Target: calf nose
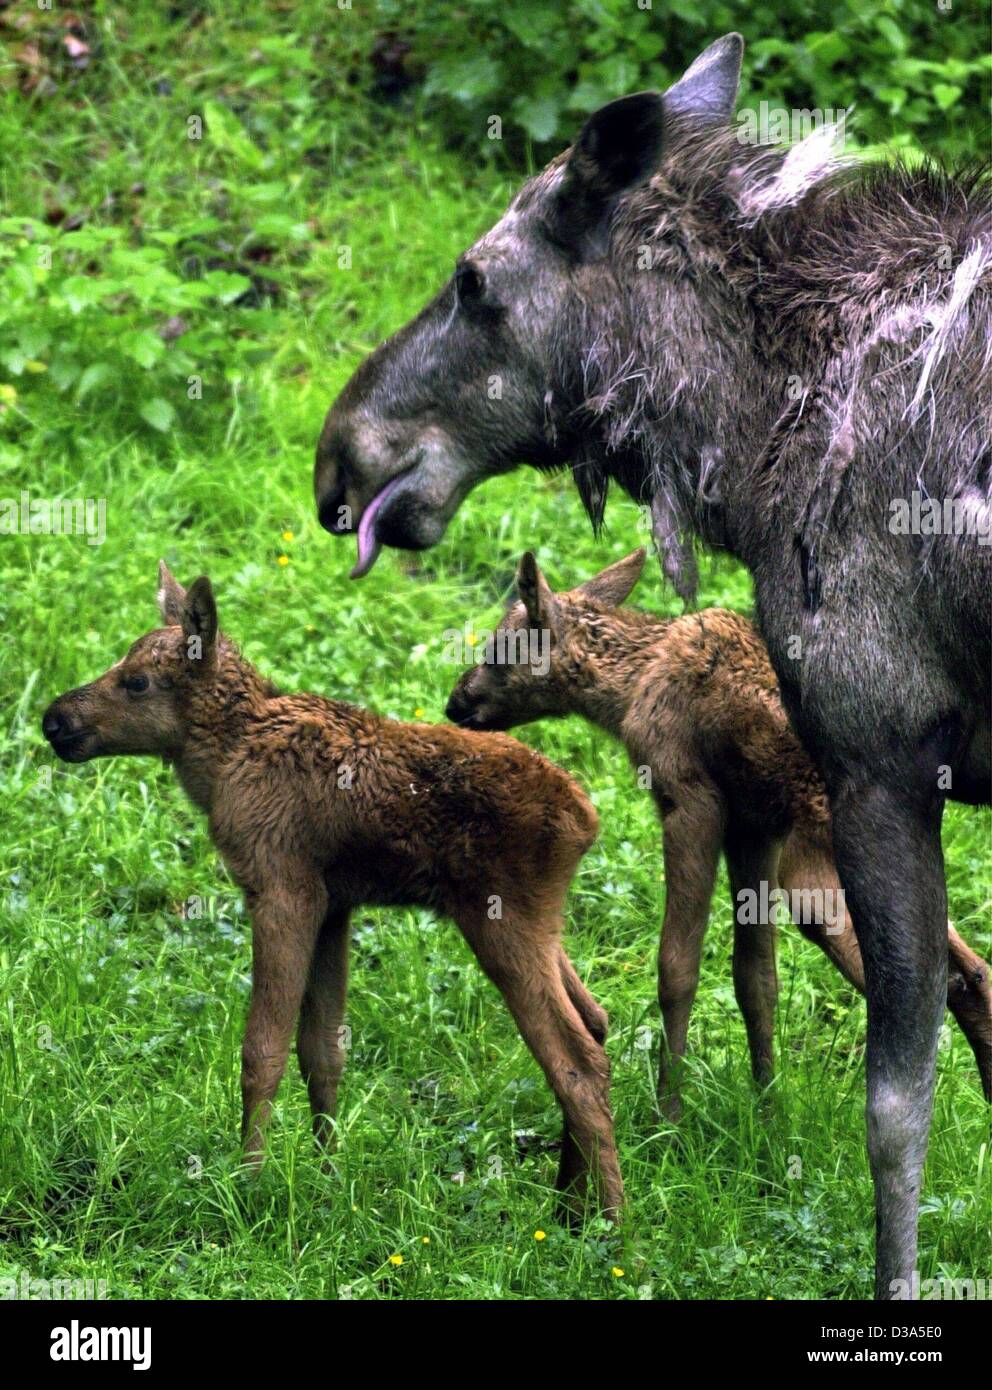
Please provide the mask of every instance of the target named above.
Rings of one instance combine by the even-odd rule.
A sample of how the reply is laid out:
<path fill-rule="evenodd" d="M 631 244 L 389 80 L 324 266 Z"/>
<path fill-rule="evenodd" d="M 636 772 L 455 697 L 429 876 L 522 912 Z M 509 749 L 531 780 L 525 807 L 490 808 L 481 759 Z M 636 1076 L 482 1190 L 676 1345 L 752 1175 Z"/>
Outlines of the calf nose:
<path fill-rule="evenodd" d="M 50 740 L 55 739 L 63 729 L 64 725 L 64 721 L 60 715 L 55 711 L 54 707 L 50 707 L 43 716 L 42 723 L 42 730 L 45 736 Z"/>

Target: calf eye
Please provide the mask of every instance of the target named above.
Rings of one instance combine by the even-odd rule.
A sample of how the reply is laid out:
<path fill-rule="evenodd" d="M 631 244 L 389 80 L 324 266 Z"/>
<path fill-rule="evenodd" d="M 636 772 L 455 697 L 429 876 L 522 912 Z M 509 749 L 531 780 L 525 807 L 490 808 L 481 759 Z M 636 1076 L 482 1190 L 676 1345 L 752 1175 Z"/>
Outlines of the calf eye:
<path fill-rule="evenodd" d="M 134 675 L 125 678 L 123 682 L 124 688 L 130 693 L 141 693 L 147 690 L 149 686 L 149 678 L 145 675 Z"/>
<path fill-rule="evenodd" d="M 481 271 L 470 262 L 460 263 L 456 268 L 455 275 L 456 292 L 460 303 L 464 303 L 481 298 L 485 288 L 485 280 Z"/>

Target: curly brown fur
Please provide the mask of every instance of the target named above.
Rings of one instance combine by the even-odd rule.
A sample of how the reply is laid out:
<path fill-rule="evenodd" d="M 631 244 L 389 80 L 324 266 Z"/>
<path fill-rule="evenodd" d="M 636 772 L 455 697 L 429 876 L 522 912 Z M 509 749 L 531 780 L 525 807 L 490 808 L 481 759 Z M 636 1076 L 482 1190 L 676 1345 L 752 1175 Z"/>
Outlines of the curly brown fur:
<path fill-rule="evenodd" d="M 253 986 L 243 1050 L 243 1136 L 248 1162 L 261 1162 L 262 1129 L 285 1066 L 297 1018 L 299 1061 L 309 1089 L 317 1138 L 327 1139 L 344 1058 L 339 1038 L 346 991 L 349 912 L 363 904 L 431 907 L 453 918 L 505 1001 L 563 1109 L 565 1128 L 559 1183 L 573 1212 L 588 1198 L 612 1217 L 619 1211 L 623 1191 L 614 1147 L 605 1050 L 606 1016 L 582 985 L 561 946 L 564 902 L 577 865 L 597 834 L 597 814 L 569 775 L 512 738 L 394 720 L 314 694 L 279 695 L 219 632 L 210 581 L 201 578 L 185 592 L 162 565 L 160 602 L 166 627 L 143 636 L 105 676 L 54 701 L 42 725 L 59 757 L 76 762 L 117 753 L 156 754 L 171 762 L 191 799 L 208 814 L 211 837 L 247 900 L 253 918 Z"/>

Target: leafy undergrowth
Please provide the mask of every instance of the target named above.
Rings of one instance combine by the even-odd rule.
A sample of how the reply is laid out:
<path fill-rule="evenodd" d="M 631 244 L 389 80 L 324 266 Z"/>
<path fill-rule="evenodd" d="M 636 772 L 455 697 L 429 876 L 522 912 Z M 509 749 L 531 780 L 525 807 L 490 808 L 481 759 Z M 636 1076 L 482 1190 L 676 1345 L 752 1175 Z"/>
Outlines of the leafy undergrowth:
<path fill-rule="evenodd" d="M 386 714 L 439 720 L 457 670 L 442 663 L 446 629 L 492 624 L 525 548 L 562 587 L 587 576 L 646 538 L 634 506 L 613 500 L 604 537 L 594 541 L 569 481 L 520 472 L 473 494 L 436 550 L 418 557 L 387 554 L 360 585 L 347 580 L 353 549 L 318 530 L 309 489 L 313 446 L 327 405 L 365 352 L 428 297 L 465 244 L 498 215 L 511 185 L 494 167 L 466 168 L 420 120 L 358 99 L 315 35 L 265 29 L 254 6 L 237 25 L 214 12 L 186 34 L 147 7 L 98 30 L 88 68 L 53 67 L 55 91 L 0 91 L 0 134 L 18 156 L 4 170 L 0 255 L 0 495 L 103 499 L 106 538 L 5 535 L 0 544 L 2 759 L 5 798 L 0 906 L 0 1275 L 105 1279 L 112 1297 L 522 1298 L 855 1297 L 870 1291 L 871 1199 L 862 1134 L 864 1008 L 815 950 L 788 931 L 781 941 L 777 1081 L 766 1098 L 754 1097 L 730 977 L 731 914 L 725 881 L 718 888 L 691 1030 L 685 1117 L 678 1131 L 655 1118 L 655 960 L 664 893 L 658 832 L 649 795 L 637 789 L 621 749 L 575 720 L 529 727 L 521 735 L 573 771 L 592 792 L 604 826 L 571 895 L 568 950 L 610 1014 L 615 1113 L 630 1208 L 619 1233 L 592 1218 L 578 1236 L 556 1225 L 552 1196 L 558 1117 L 538 1071 L 453 927 L 421 913 L 356 914 L 349 1053 L 333 1170 L 317 1167 L 299 1078 L 288 1073 L 273 1122 L 271 1163 L 255 1185 L 237 1171 L 237 1066 L 251 959 L 244 918 L 198 817 L 165 770 L 150 760 L 55 766 L 40 737 L 39 716 L 52 695 L 98 674 L 155 620 L 156 561 L 163 556 L 181 579 L 211 573 L 223 624 L 278 683 L 366 703 Z M 957 1029 L 945 1029 L 921 1229 L 921 1277 L 987 1273 L 988 1170 L 985 1115 L 970 1053 Z M 989 814 L 952 807 L 945 836 L 952 918 L 975 947 L 989 953 Z M 733 563 L 704 558 L 702 601 L 749 608 L 749 579 Z M 658 612 L 675 612 L 673 597 L 650 567 L 636 598 Z M 186 120 L 199 113 L 204 135 L 191 141 Z"/>

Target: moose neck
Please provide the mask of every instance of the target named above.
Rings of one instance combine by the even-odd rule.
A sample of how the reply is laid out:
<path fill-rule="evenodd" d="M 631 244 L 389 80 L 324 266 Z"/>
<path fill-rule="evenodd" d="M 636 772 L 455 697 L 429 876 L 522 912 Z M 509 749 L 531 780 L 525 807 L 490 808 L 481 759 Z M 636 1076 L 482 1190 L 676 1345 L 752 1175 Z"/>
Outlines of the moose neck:
<path fill-rule="evenodd" d="M 575 711 L 618 738 L 635 689 L 644 676 L 646 652 L 657 643 L 668 623 L 632 609 L 599 610 L 586 609 L 573 617 L 572 659 L 569 683 L 570 699 Z"/>
<path fill-rule="evenodd" d="M 209 813 L 220 776 L 263 713 L 271 688 L 225 641 L 218 651 L 213 667 L 198 674 L 189 686 L 185 703 L 186 733 L 181 749 L 171 759 L 184 790 L 196 805 Z"/>

